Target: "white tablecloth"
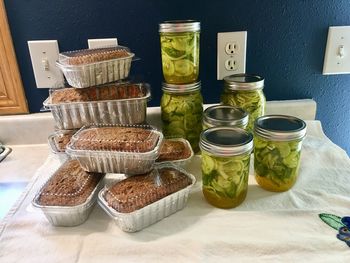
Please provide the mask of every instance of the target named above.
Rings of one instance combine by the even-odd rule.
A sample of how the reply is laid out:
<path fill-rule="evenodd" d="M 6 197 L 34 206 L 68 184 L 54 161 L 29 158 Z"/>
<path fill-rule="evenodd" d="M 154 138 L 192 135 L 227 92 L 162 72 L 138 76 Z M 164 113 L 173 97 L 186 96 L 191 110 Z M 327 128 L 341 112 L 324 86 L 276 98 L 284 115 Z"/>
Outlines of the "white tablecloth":
<path fill-rule="evenodd" d="M 182 210 L 139 232 L 130 234 L 120 230 L 97 204 L 88 220 L 82 225 L 75 227 L 52 227 L 40 211 L 32 209 L 30 205 L 34 195 L 41 185 L 60 164 L 53 156 L 49 156 L 45 163 L 37 172 L 26 191 L 1 224 L 0 229 L 0 262 L 156 262 L 338 262 L 350 262 L 350 247 L 336 238 L 337 231 L 320 220 L 318 214 L 323 213 L 331 213 L 342 217 L 350 214 L 350 160 L 346 153 L 324 136 L 320 123 L 312 120 L 308 124 L 308 134 L 303 144 L 300 176 L 295 186 L 289 191 L 282 193 L 268 192 L 257 186 L 251 169 L 247 199 L 236 209 L 218 209 L 206 203 L 201 192 L 200 156 L 196 156 L 186 169 L 195 175 L 198 180 L 190 195 L 187 206 Z"/>

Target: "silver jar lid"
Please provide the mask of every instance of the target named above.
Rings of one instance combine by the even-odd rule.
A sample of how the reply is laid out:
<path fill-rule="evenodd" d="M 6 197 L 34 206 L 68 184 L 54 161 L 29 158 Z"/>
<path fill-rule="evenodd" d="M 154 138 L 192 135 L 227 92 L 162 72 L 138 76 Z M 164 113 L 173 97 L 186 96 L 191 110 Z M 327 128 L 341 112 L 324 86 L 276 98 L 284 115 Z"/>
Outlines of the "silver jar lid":
<path fill-rule="evenodd" d="M 200 90 L 201 86 L 201 81 L 199 81 L 194 83 L 188 84 L 169 84 L 165 82 L 162 83 L 162 90 L 169 93 L 186 93 Z"/>
<path fill-rule="evenodd" d="M 224 87 L 231 90 L 252 90 L 263 89 L 264 85 L 264 78 L 260 76 L 251 74 L 235 74 L 226 77 L 222 80 L 224 80 Z"/>
<path fill-rule="evenodd" d="M 215 106 L 208 107 L 204 112 L 203 119 L 203 123 L 207 126 L 211 127 L 216 126 L 239 126 L 244 127 L 248 122 L 248 113 L 244 111 L 244 110 L 240 108 L 227 105 L 213 105 Z"/>
<path fill-rule="evenodd" d="M 163 21 L 165 22 L 159 24 L 159 32 L 175 33 L 176 32 L 195 32 L 200 31 L 200 23 L 199 21 L 191 20 L 174 20 L 170 21 Z"/>
<path fill-rule="evenodd" d="M 200 136 L 200 148 L 205 151 L 211 153 L 216 156 L 232 156 L 239 155 L 251 152 L 253 147 L 253 135 L 240 128 L 223 126 L 218 126 L 203 131 Z"/>
<path fill-rule="evenodd" d="M 255 122 L 254 132 L 261 137 L 269 140 L 278 141 L 288 141 L 302 139 L 306 134 L 306 123 L 302 120 L 298 118 L 292 116 L 280 115 L 266 115 L 258 118 Z"/>

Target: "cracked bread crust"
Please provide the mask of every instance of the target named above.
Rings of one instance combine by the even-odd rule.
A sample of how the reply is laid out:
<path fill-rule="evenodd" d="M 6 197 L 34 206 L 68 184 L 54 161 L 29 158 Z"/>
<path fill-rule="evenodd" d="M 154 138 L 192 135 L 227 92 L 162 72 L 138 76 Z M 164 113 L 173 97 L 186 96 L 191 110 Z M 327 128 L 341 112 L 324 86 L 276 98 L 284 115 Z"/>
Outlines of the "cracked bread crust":
<path fill-rule="evenodd" d="M 157 162 L 168 161 L 173 161 L 177 160 L 186 159 L 190 157 L 191 156 L 191 152 L 187 145 L 183 142 L 182 141 L 170 140 L 165 139 L 160 149 L 160 154 L 157 160 Z"/>
<path fill-rule="evenodd" d="M 108 204 L 110 206 L 119 212 L 125 213 L 129 213 L 142 208 L 161 199 L 186 187 L 192 183 L 190 178 L 185 174 L 178 170 L 171 167 L 166 167 L 158 170 L 154 170 L 149 173 L 141 175 L 135 175 L 117 183 L 110 187 L 106 192 L 104 197 Z"/>
<path fill-rule="evenodd" d="M 60 167 L 53 175 L 41 190 L 38 200 L 38 204 L 46 206 L 74 206 L 82 204 L 86 201 L 101 179 L 103 174 L 95 173 L 89 173 L 84 171 L 77 160 L 69 160 Z"/>

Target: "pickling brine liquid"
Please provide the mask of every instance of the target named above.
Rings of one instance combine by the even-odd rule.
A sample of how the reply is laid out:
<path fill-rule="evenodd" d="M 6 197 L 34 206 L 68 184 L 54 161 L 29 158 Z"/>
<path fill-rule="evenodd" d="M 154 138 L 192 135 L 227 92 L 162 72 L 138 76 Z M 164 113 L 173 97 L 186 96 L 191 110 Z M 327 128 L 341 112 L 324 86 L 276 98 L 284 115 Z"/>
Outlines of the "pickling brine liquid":
<path fill-rule="evenodd" d="M 179 93 L 177 94 L 164 92 L 161 101 L 161 109 L 162 129 L 163 133 L 166 138 L 184 138 L 189 141 L 194 152 L 199 152 L 199 139 L 202 128 L 203 100 L 200 90 L 199 90 L 188 93 Z"/>
<path fill-rule="evenodd" d="M 172 84 L 183 84 L 195 82 L 198 78 L 199 72 L 199 50 L 200 32 L 182 32 L 180 33 L 160 33 L 161 51 L 162 65 L 163 75 L 166 82 Z"/>
<path fill-rule="evenodd" d="M 265 110 L 265 106 L 266 100 L 262 89 L 256 90 L 228 90 L 226 88 L 221 96 L 221 102 L 226 105 L 230 105 L 232 106 L 239 107 L 248 112 L 249 116 L 248 124 L 246 130 L 248 131 L 252 131 L 254 127 L 254 123 L 257 118 L 264 115 Z"/>
<path fill-rule="evenodd" d="M 216 157 L 202 150 L 202 161 L 201 165 L 202 173 L 202 189 L 205 199 L 211 204 L 220 208 L 232 208 L 237 206 L 245 200 L 248 188 L 249 165 L 250 159 L 250 151 L 249 153 L 236 156 L 226 157 Z"/>
<path fill-rule="evenodd" d="M 301 146 L 302 142 L 301 140 L 287 141 L 268 141 L 256 135 L 254 137 L 254 162 L 255 178 L 258 184 L 263 188 L 270 191 L 279 192 L 289 190 L 295 183 L 297 179 L 299 170 L 300 162 Z"/>

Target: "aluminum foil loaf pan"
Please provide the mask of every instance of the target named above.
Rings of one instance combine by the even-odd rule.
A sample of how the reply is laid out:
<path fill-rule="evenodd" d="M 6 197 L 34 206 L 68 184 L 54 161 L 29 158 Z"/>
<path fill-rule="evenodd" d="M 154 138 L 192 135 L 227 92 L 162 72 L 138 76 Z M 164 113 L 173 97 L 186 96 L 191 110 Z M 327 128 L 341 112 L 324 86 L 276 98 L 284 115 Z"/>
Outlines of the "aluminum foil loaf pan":
<path fill-rule="evenodd" d="M 68 83 L 72 86 L 78 88 L 91 87 L 91 86 L 103 84 L 127 78 L 129 74 L 132 60 L 134 54 L 130 52 L 128 48 L 119 46 L 117 47 L 91 49 L 87 49 L 65 52 L 59 54 L 59 61 L 55 63 L 62 71 Z"/>
<path fill-rule="evenodd" d="M 42 211 L 50 223 L 55 226 L 75 226 L 81 224 L 87 220 L 97 200 L 98 193 L 103 186 L 102 174 L 88 173 L 82 170 L 79 164 L 76 160 L 68 160 L 59 168 L 41 188 L 35 196 L 32 202 L 33 206 L 42 210 Z"/>
<path fill-rule="evenodd" d="M 53 115 L 56 125 L 58 129 L 78 129 L 86 124 L 93 123 L 120 124 L 138 124 L 146 121 L 147 101 L 150 99 L 151 93 L 149 84 L 143 83 L 113 83 L 97 87 L 92 87 L 83 89 L 67 88 L 50 90 L 50 96 L 45 100 L 43 104 L 46 109 L 50 109 Z"/>
<path fill-rule="evenodd" d="M 90 172 L 113 173 L 122 173 L 130 175 L 141 174 L 149 171 L 153 168 L 155 161 L 158 157 L 160 148 L 163 140 L 163 134 L 152 127 L 148 125 L 123 125 L 101 124 L 91 124 L 83 127 L 72 137 L 71 141 L 67 147 L 66 152 L 73 158 L 78 159 L 83 169 Z"/>
<path fill-rule="evenodd" d="M 64 163 L 69 157 L 66 153 L 65 151 L 66 147 L 70 140 L 73 135 L 77 130 L 60 130 L 56 131 L 48 137 L 48 143 L 50 146 L 52 152 L 57 156 L 61 163 Z"/>
<path fill-rule="evenodd" d="M 190 144 L 189 141 L 183 138 L 174 138 L 172 139 L 164 139 L 164 141 L 160 149 L 160 153 L 158 158 L 156 161 L 156 165 L 161 164 L 170 163 L 175 164 L 180 166 L 184 166 L 189 162 L 190 162 L 192 158 L 194 155 L 194 153 Z"/>
<path fill-rule="evenodd" d="M 163 164 L 146 174 L 130 177 L 114 184 L 108 185 L 98 193 L 98 203 L 109 216 L 114 219 L 115 223 L 124 231 L 129 232 L 135 232 L 143 229 L 184 208 L 187 202 L 191 187 L 195 184 L 195 177 L 179 167 L 169 164 Z"/>

